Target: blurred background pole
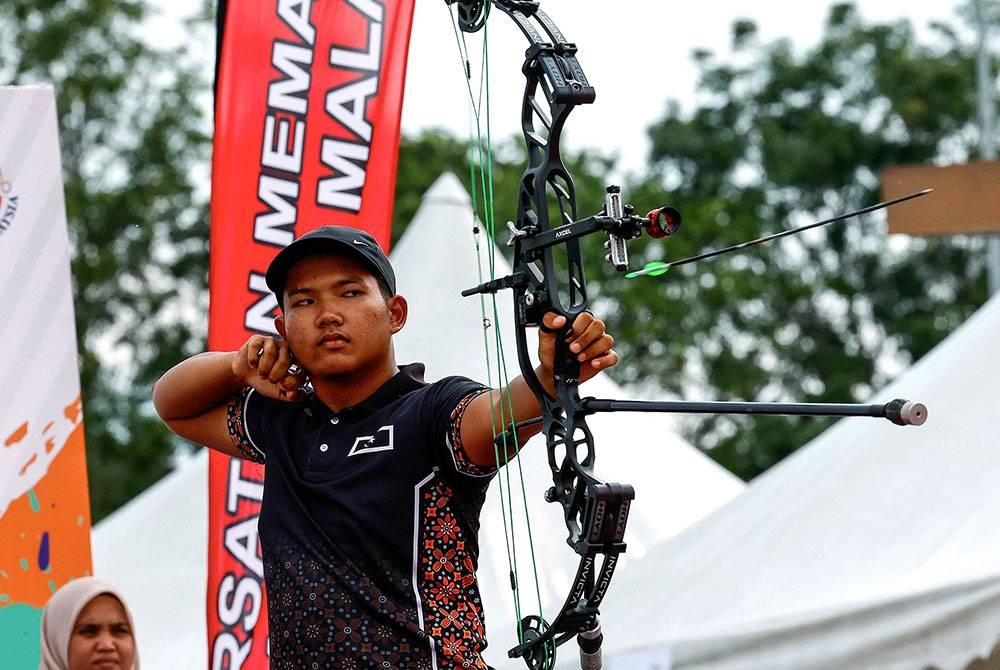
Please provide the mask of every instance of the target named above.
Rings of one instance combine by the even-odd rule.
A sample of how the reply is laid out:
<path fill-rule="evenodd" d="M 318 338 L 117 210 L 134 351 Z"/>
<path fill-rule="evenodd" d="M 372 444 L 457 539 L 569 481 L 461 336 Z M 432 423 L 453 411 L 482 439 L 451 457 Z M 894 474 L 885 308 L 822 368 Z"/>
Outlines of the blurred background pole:
<path fill-rule="evenodd" d="M 996 160 L 997 152 L 994 130 L 995 112 L 993 79 L 987 45 L 987 23 L 983 6 L 983 0 L 973 0 L 978 34 L 977 77 L 980 119 L 980 147 L 983 159 L 989 161 Z M 988 289 L 991 295 L 1000 290 L 1000 235 L 994 234 L 988 236 L 987 248 Z"/>

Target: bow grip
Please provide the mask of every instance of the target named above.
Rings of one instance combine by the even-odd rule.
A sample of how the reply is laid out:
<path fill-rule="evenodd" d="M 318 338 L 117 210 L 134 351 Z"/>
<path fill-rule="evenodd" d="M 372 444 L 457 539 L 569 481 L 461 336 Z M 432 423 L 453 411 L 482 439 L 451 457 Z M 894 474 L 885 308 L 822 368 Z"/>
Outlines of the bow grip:
<path fill-rule="evenodd" d="M 553 366 L 553 373 L 556 384 L 557 395 L 561 384 L 566 385 L 578 385 L 580 366 L 575 354 L 570 349 L 566 338 L 571 330 L 570 321 L 570 316 L 567 316 L 567 325 L 557 331 L 555 335 L 555 348 Z"/>

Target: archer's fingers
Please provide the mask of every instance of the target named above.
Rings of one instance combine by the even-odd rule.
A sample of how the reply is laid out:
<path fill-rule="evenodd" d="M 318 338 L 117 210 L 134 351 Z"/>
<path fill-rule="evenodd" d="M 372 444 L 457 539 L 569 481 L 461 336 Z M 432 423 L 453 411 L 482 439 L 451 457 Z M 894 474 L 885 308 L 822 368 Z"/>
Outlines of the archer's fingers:
<path fill-rule="evenodd" d="M 258 375 L 262 378 L 269 378 L 281 354 L 281 347 L 271 338 L 264 339 L 258 351 L 258 359 L 257 366 Z"/>
<path fill-rule="evenodd" d="M 544 334 L 550 336 L 564 327 L 567 321 L 567 318 L 555 312 L 546 312 L 543 316 L 540 325 L 540 335 Z"/>
<path fill-rule="evenodd" d="M 613 339 L 606 332 L 605 322 L 588 313 L 582 313 L 574 321 L 570 337 L 567 340 L 573 353 L 589 353 L 589 357 L 593 357 L 610 349 L 613 344 Z"/>
<path fill-rule="evenodd" d="M 276 357 L 273 364 L 267 373 L 267 379 L 274 383 L 279 383 L 289 375 L 288 371 L 293 362 L 291 351 L 283 342 L 278 348 Z M 264 370 L 261 370 L 262 375 Z"/>
<path fill-rule="evenodd" d="M 572 323 L 571 333 L 580 333 L 591 327 L 594 322 L 603 324 L 589 311 L 583 311 L 575 317 Z"/>
<path fill-rule="evenodd" d="M 304 372 L 300 370 L 297 366 L 293 365 L 291 369 L 276 383 L 286 392 L 291 392 L 299 389 L 304 386 L 308 380 Z"/>
<path fill-rule="evenodd" d="M 605 334 L 600 337 L 592 341 L 586 346 L 581 349 L 575 348 L 578 343 L 574 343 L 570 348 L 573 353 L 575 353 L 578 361 L 583 362 L 597 359 L 613 351 L 614 340 L 612 336 Z"/>
<path fill-rule="evenodd" d="M 588 366 L 596 371 L 606 369 L 612 367 L 618 363 L 619 357 L 617 353 L 612 349 L 592 359 L 587 364 Z"/>
<path fill-rule="evenodd" d="M 263 353 L 265 337 L 254 335 L 249 338 L 243 346 L 241 350 L 242 356 L 245 360 L 248 367 L 252 369 L 258 367 L 261 355 Z"/>

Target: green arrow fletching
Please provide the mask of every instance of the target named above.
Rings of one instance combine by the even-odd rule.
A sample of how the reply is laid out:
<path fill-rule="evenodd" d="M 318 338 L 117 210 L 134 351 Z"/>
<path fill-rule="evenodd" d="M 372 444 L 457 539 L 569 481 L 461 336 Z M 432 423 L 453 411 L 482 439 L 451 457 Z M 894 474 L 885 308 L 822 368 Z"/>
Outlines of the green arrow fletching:
<path fill-rule="evenodd" d="M 669 264 L 662 262 L 652 262 L 645 265 L 642 270 L 632 272 L 625 275 L 625 279 L 631 279 L 642 276 L 660 276 L 666 273 L 670 268 Z"/>

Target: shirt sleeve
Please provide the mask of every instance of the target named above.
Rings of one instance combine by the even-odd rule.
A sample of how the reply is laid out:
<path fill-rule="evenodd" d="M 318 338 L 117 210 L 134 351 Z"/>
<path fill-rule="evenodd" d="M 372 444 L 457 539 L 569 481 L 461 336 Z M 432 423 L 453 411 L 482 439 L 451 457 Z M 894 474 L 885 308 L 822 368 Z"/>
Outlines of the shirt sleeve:
<path fill-rule="evenodd" d="M 483 385 L 463 377 L 448 377 L 433 384 L 432 401 L 434 405 L 434 416 L 432 442 L 441 447 L 437 457 L 439 463 L 458 474 L 476 478 L 489 478 L 496 474 L 497 469 L 495 465 L 484 466 L 474 463 L 468 456 L 461 442 L 460 426 L 465 411 L 474 399 L 489 389 Z"/>
<path fill-rule="evenodd" d="M 262 401 L 267 399 L 248 387 L 230 401 L 227 407 L 227 424 L 230 437 L 243 459 L 263 464 L 266 458 L 264 443 L 261 439 L 260 420 L 262 413 Z"/>

